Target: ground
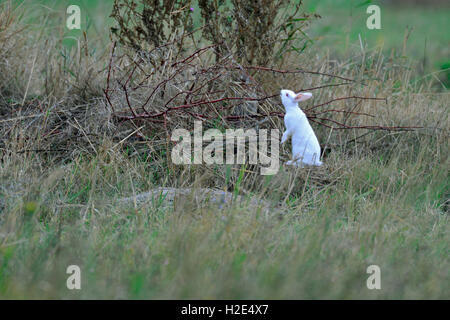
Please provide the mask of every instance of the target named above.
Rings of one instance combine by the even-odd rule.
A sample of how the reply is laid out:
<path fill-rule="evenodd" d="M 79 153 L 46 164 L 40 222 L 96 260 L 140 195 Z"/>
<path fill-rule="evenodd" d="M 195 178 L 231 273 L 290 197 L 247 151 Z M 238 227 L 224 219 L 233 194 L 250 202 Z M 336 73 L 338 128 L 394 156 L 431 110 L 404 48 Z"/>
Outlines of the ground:
<path fill-rule="evenodd" d="M 356 75 L 359 70 L 371 80 L 354 91 L 358 94 L 388 97 L 388 103 L 365 103 L 362 111 L 376 113 L 375 124 L 422 127 L 411 131 L 375 131 L 353 144 L 350 139 L 368 131 L 342 132 L 313 124 L 320 141 L 331 147 L 322 168 L 291 169 L 282 166 L 276 175 L 268 177 L 253 174 L 246 166 L 186 167 L 176 168 L 157 158 L 148 143 L 148 153 L 137 153 L 131 143 L 123 148 L 116 136 L 120 125 L 109 123 L 103 92 L 111 47 L 108 31 L 113 22 L 107 17 L 112 4 L 107 1 L 79 1 L 89 22 L 87 42 L 83 42 L 83 33 L 64 29 L 64 1 L 24 1 L 24 19 L 13 23 L 14 29 L 28 23 L 30 29 L 13 39 L 2 38 L 6 29 L 0 28 L 0 40 L 7 44 L 0 49 L 0 82 L 1 86 L 0 127 L 2 138 L 0 145 L 0 298 L 7 299 L 99 299 L 444 299 L 450 299 L 449 232 L 449 94 L 441 78 L 441 66 L 448 62 L 448 19 L 449 7 L 439 9 L 382 5 L 382 31 L 365 30 L 365 6 L 347 2 L 309 0 L 304 6 L 322 15 L 322 19 L 313 22 L 309 34 L 315 41 L 303 56 L 300 66 L 320 70 L 336 63 L 341 65 L 340 75 Z M 267 212 L 251 201 L 219 207 L 198 204 L 194 198 L 185 197 L 171 206 L 165 206 L 163 196 L 145 203 L 117 201 L 161 187 L 214 187 L 248 198 L 264 198 L 282 211 Z M 68 265 L 78 265 L 81 270 L 81 290 L 67 290 Z M 366 285 L 369 265 L 378 265 L 381 271 L 381 290 L 369 290 Z M 280 84 L 291 87 L 323 78 L 280 77 Z M 333 94 L 347 94 L 344 88 L 333 91 L 321 90 L 318 102 Z M 403 51 L 404 32 L 407 25 L 415 26 Z M 361 48 L 358 33 L 366 44 Z M 49 147 L 54 152 L 38 152 Z M 81 37 L 76 42 L 67 36 Z M 290 151 L 282 148 L 284 158 Z M 384 42 L 382 50 L 376 46 Z"/>

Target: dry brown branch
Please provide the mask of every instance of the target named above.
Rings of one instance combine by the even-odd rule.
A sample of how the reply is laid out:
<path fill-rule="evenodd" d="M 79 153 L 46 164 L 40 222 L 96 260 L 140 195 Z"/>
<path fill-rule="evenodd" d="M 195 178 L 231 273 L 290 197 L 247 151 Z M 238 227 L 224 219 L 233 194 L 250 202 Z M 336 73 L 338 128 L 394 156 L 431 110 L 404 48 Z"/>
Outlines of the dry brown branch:
<path fill-rule="evenodd" d="M 109 65 L 105 95 L 114 117 L 120 122 L 135 121 L 140 124 L 145 122 L 155 128 L 162 126 L 157 132 L 168 133 L 171 128 L 181 127 L 192 128 L 192 120 L 206 121 L 211 125 L 218 122 L 224 127 L 254 127 L 256 120 L 284 118 L 284 113 L 280 111 L 279 92 L 267 93 L 260 81 L 247 72 L 251 70 L 259 74 L 258 79 L 264 79 L 265 75 L 306 74 L 319 79 L 323 77 L 346 81 L 338 83 L 328 83 L 300 89 L 299 91 L 309 91 L 340 87 L 348 87 L 350 93 L 355 83 L 359 86 L 364 85 L 346 76 L 337 75 L 327 72 L 311 71 L 300 68 L 283 70 L 259 66 L 241 66 L 229 55 L 212 61 L 211 54 L 217 55 L 216 45 L 201 47 L 195 46 L 196 49 L 182 57 L 168 53 L 165 58 L 160 60 L 157 68 L 153 68 L 139 54 L 135 57 L 126 54 L 116 58 L 114 54 L 115 48 L 114 44 Z M 388 102 L 386 98 L 349 94 L 301 108 L 311 121 L 327 129 L 359 129 L 401 131 L 421 128 L 414 126 L 390 126 L 373 123 L 378 118 L 372 113 L 357 110 L 363 101 Z M 351 119 L 362 116 L 373 119 L 371 123 L 361 124 L 346 124 Z M 345 101 L 356 101 L 351 107 L 346 105 Z M 168 51 L 171 46 L 163 44 Z M 112 85 L 115 79 L 118 85 Z M 114 74 L 120 75 L 112 79 Z M 331 106 L 339 103 L 339 107 Z M 272 126 L 277 124 L 271 120 Z"/>

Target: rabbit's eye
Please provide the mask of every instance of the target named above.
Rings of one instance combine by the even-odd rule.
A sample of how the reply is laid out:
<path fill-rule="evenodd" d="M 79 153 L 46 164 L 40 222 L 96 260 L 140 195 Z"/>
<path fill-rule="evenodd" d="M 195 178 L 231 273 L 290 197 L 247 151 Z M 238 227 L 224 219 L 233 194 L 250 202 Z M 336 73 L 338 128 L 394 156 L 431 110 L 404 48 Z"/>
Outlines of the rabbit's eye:
<path fill-rule="evenodd" d="M 289 95 L 290 94 L 286 93 L 286 97 L 289 97 Z"/>

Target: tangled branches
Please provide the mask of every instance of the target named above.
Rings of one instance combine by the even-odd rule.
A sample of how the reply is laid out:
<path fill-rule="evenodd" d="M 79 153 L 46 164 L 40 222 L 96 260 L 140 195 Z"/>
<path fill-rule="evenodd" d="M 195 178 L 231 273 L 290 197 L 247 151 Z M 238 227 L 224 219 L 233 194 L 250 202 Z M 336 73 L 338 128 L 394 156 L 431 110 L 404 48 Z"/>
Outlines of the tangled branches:
<path fill-rule="evenodd" d="M 354 86 L 357 82 L 350 78 L 325 72 L 301 69 L 283 70 L 259 66 L 243 66 L 236 62 L 230 54 L 212 62 L 211 56 L 217 54 L 215 44 L 199 48 L 182 58 L 174 57 L 171 53 L 169 44 L 152 50 L 145 54 L 131 56 L 126 54 L 116 56 L 116 44 L 113 48 L 108 68 L 107 84 L 104 92 L 108 104 L 118 122 L 129 122 L 157 130 L 150 130 L 157 135 L 177 127 L 192 128 L 192 120 L 201 120 L 211 127 L 223 128 L 236 127 L 281 127 L 280 119 L 284 114 L 279 102 L 279 91 L 269 93 L 263 84 L 266 79 L 298 74 L 315 76 L 328 82 L 319 86 L 295 88 L 299 91 L 310 91 Z M 335 98 L 307 107 L 302 107 L 308 118 L 313 122 L 326 128 L 339 129 L 404 130 L 411 130 L 415 127 L 395 126 L 386 126 L 378 124 L 351 124 L 349 120 L 356 117 L 363 117 L 376 119 L 376 115 L 359 110 L 363 101 L 387 102 L 386 98 L 364 96 L 352 94 Z M 162 58 L 156 68 L 146 62 L 153 59 L 155 54 Z M 333 107 L 336 103 L 344 104 L 344 108 Z M 338 120 L 334 115 L 341 115 Z"/>

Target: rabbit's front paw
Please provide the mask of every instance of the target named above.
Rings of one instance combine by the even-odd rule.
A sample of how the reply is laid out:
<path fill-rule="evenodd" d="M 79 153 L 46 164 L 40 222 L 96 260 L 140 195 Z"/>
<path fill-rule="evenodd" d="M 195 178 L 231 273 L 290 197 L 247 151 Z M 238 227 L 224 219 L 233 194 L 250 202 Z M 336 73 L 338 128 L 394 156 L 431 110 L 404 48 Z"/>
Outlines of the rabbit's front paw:
<path fill-rule="evenodd" d="M 282 136 L 281 143 L 282 144 L 287 141 L 288 137 L 288 136 L 287 132 L 284 132 Z"/>

